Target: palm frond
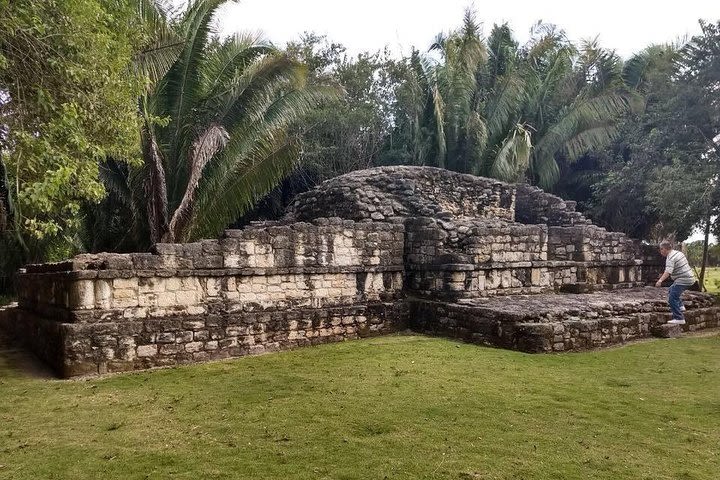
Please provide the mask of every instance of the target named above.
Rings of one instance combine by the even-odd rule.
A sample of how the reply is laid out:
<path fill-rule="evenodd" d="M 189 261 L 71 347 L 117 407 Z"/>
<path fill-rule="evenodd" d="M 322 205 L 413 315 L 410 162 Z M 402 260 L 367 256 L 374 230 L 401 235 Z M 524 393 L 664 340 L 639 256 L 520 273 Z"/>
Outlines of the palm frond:
<path fill-rule="evenodd" d="M 148 79 L 148 88 L 152 88 L 169 70 L 176 61 L 185 42 L 170 27 L 168 14 L 156 0 L 136 0 L 138 17 L 142 25 L 147 31 L 150 41 L 132 57 L 132 68 L 135 73 Z"/>
<path fill-rule="evenodd" d="M 206 53 L 201 72 L 201 88 L 204 97 L 211 97 L 223 94 L 226 90 L 234 84 L 238 75 L 263 56 L 278 52 L 275 48 L 259 34 L 243 33 L 238 33 Z"/>
<path fill-rule="evenodd" d="M 623 66 L 622 77 L 625 85 L 632 89 L 639 89 L 643 81 L 644 81 L 645 73 L 651 61 L 651 58 L 648 51 L 647 50 L 634 54 Z"/>
<path fill-rule="evenodd" d="M 494 159 L 490 173 L 493 178 L 512 182 L 517 181 L 520 175 L 527 170 L 532 150 L 532 143 L 530 131 L 522 125 L 518 124 L 503 142 Z"/>
<path fill-rule="evenodd" d="M 198 208 L 194 210 L 194 216 L 186 239 L 217 236 L 228 225 L 250 209 L 255 202 L 277 185 L 278 181 L 287 176 L 295 167 L 299 159 L 299 142 L 285 138 L 278 138 L 279 132 L 275 132 L 274 138 L 254 142 L 254 148 L 245 154 L 242 159 L 233 158 L 233 149 L 228 149 L 223 155 L 234 168 L 222 183 L 222 192 L 214 196 L 205 195 L 199 199 Z"/>
<path fill-rule="evenodd" d="M 502 77 L 497 80 L 495 89 L 492 97 L 488 100 L 483 113 L 487 121 L 488 130 L 491 137 L 495 137 L 503 134 L 513 127 L 516 123 L 518 115 L 527 98 L 524 79 L 520 75 L 514 74 L 510 74 Z"/>
<path fill-rule="evenodd" d="M 193 128 L 193 120 L 190 116 L 193 105 L 198 97 L 198 88 L 200 77 L 200 67 L 211 30 L 211 21 L 215 11 L 225 0 L 198 0 L 191 4 L 180 23 L 179 30 L 185 41 L 184 47 L 178 59 L 167 73 L 159 89 L 160 101 L 158 105 L 161 110 L 156 114 L 171 117 L 171 122 L 167 129 L 165 141 L 169 142 L 170 148 L 165 158 L 174 165 L 168 165 L 171 175 L 171 190 L 177 191 L 177 179 L 183 177 L 181 173 L 185 165 L 179 158 L 179 152 L 189 146 L 190 133 Z"/>
<path fill-rule="evenodd" d="M 197 186 L 202 176 L 204 168 L 219 151 L 226 146 L 229 138 L 228 132 L 221 126 L 217 124 L 213 124 L 202 133 L 193 143 L 190 149 L 189 156 L 190 165 L 189 167 L 190 175 L 183 198 L 170 219 L 169 229 L 175 239 L 180 238 L 185 231 L 192 214 Z"/>
<path fill-rule="evenodd" d="M 278 92 L 285 90 L 292 90 L 304 87 L 307 71 L 304 66 L 284 55 L 278 54 L 266 56 L 240 71 L 226 84 L 226 88 L 218 94 L 205 100 L 199 108 L 202 112 L 207 112 L 230 131 L 239 121 L 252 122 L 260 119 L 265 109 L 276 97 Z"/>
<path fill-rule="evenodd" d="M 445 111 L 445 104 L 439 89 L 437 85 L 433 87 L 432 94 L 432 103 L 433 113 L 436 131 L 437 154 L 436 161 L 438 167 L 443 168 L 445 167 L 447 151 L 446 137 L 444 129 Z"/>
<path fill-rule="evenodd" d="M 564 149 L 569 159 L 576 159 L 592 149 L 607 145 L 616 138 L 618 131 L 616 123 L 612 121 L 585 129 L 579 132 L 575 135 L 567 140 L 564 145 Z"/>
<path fill-rule="evenodd" d="M 158 37 L 145 47 L 136 53 L 133 58 L 132 65 L 133 70 L 136 75 L 140 75 L 148 80 L 147 89 L 153 88 L 155 84 L 163 78 L 177 60 L 179 54 L 185 43 L 173 34 L 166 36 Z"/>
<path fill-rule="evenodd" d="M 230 222 L 242 215 L 255 201 L 275 187 L 278 181 L 291 172 L 299 160 L 299 146 L 295 139 L 287 136 L 288 127 L 322 103 L 340 98 L 338 90 L 330 87 L 315 87 L 291 91 L 274 99 L 264 110 L 259 118 L 241 120 L 230 133 L 230 142 L 224 151 L 210 162 L 198 187 L 198 206 L 193 211 L 193 217 L 189 231 L 183 238 L 194 238 L 198 235 L 217 234 Z M 257 105 L 253 110 L 260 110 Z"/>
<path fill-rule="evenodd" d="M 468 142 L 467 149 L 467 162 L 470 168 L 470 172 L 476 175 L 480 173 L 482 169 L 482 159 L 488 146 L 489 136 L 489 129 L 484 119 L 475 110 L 469 114 L 466 130 L 466 137 Z"/>
<path fill-rule="evenodd" d="M 566 142 L 586 129 L 593 128 L 599 125 L 607 124 L 608 121 L 616 120 L 619 116 L 628 111 L 629 105 L 626 97 L 616 93 L 607 93 L 607 94 L 580 100 L 575 104 L 570 106 L 564 114 L 543 136 L 536 146 L 537 151 L 556 153 L 565 146 Z"/>

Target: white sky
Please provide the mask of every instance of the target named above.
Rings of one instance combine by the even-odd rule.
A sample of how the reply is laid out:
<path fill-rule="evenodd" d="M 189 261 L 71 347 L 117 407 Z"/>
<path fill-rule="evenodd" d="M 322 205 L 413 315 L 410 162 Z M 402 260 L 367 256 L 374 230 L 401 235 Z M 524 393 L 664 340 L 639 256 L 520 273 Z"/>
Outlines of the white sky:
<path fill-rule="evenodd" d="M 699 32 L 698 19 L 720 20 L 720 0 L 653 1 L 623 0 L 568 1 L 548 0 L 483 1 L 479 0 L 334 0 L 243 0 L 238 3 L 228 2 L 218 16 L 218 25 L 223 36 L 239 31 L 263 31 L 270 40 L 279 45 L 299 37 L 302 32 L 309 31 L 327 35 L 329 39 L 346 45 L 351 52 L 380 49 L 387 45 L 394 53 L 409 52 L 411 45 L 426 50 L 436 34 L 460 26 L 465 8 L 473 6 L 487 33 L 494 23 L 509 22 L 520 42 L 527 40 L 530 27 L 539 20 L 556 24 L 565 30 L 572 40 L 600 37 L 601 45 L 614 49 L 622 56 L 626 57 L 650 44 L 671 42 Z"/>

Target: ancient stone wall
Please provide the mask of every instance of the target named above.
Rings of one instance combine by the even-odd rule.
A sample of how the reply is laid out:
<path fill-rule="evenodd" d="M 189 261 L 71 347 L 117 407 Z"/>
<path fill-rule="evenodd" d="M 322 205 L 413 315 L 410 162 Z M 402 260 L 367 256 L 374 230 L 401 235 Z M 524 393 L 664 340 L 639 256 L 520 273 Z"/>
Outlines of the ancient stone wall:
<path fill-rule="evenodd" d="M 447 299 L 465 297 L 535 293 L 552 290 L 565 283 L 573 283 L 576 279 L 576 265 L 571 262 L 547 262 L 547 227 L 543 225 L 531 225 L 464 218 L 452 220 L 441 220 L 425 217 L 413 217 L 405 221 L 406 233 L 405 248 L 406 287 L 416 295 L 435 296 Z"/>
<path fill-rule="evenodd" d="M 550 226 L 562 226 L 589 225 L 592 223 L 580 213 L 575 211 L 575 202 L 564 200 L 554 195 L 545 192 L 539 188 L 526 184 L 517 184 L 516 188 L 515 207 L 515 220 L 520 223 L 531 224 L 546 224 Z"/>
<path fill-rule="evenodd" d="M 500 222 L 490 222 L 480 219 L 465 218 L 454 220 L 440 220 L 428 217 L 412 217 L 405 222 L 406 232 L 405 249 L 407 262 L 412 266 L 458 264 L 478 264 L 504 262 L 508 263 L 540 261 L 547 260 L 547 228 L 543 225 L 528 225 Z"/>
<path fill-rule="evenodd" d="M 568 226 L 549 226 L 548 247 L 548 255 L 550 259 L 601 262 L 623 261 L 628 262 L 634 261 L 638 256 L 639 250 L 638 245 L 624 234 L 616 232 L 608 232 L 603 228 L 592 225 Z"/>
<path fill-rule="evenodd" d="M 225 238 L 183 245 L 159 244 L 151 254 L 82 255 L 61 264 L 29 266 L 18 278 L 20 307 L 14 329 L 30 342 L 34 350 L 65 376 L 143 368 L 247 354 L 391 331 L 403 325 L 400 300 L 403 284 L 403 225 L 358 223 L 336 219 L 289 226 L 266 226 L 227 232 Z"/>
<path fill-rule="evenodd" d="M 465 216 L 470 217 L 499 219 L 512 221 L 515 211 L 513 186 L 497 181 L 430 167 L 381 167 L 353 172 L 327 181 L 310 191 L 298 196 L 287 217 L 288 221 L 304 221 L 320 217 L 337 217 L 359 221 L 365 220 L 383 221 L 396 217 L 422 216 L 452 218 Z"/>

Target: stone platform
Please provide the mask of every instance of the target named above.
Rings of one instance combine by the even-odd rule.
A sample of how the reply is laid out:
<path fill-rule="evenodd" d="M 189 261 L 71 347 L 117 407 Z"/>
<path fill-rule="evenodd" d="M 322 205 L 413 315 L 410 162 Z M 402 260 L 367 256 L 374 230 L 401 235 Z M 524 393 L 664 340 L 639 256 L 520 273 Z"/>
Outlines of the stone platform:
<path fill-rule="evenodd" d="M 671 317 L 667 303 L 667 288 L 644 287 L 583 294 L 557 294 L 515 295 L 511 299 L 499 297 L 466 299 L 451 303 L 416 298 L 410 301 L 410 325 L 415 331 L 461 339 L 469 342 L 530 352 L 574 351 L 602 347 L 651 336 L 674 337 L 680 332 L 720 327 L 720 309 L 713 296 L 692 292 L 685 292 L 686 325 L 668 328 L 664 325 Z"/>
<path fill-rule="evenodd" d="M 379 167 L 336 177 L 299 196 L 281 221 L 257 223 L 241 230 L 227 230 L 222 237 L 185 244 L 158 244 L 146 253 L 80 255 L 62 263 L 29 265 L 18 273 L 18 307 L 0 311 L 0 325 L 64 377 L 143 369 L 260 353 L 395 332 L 410 327 L 418 331 L 528 352 L 553 352 L 594 348 L 648 336 L 656 329 L 663 336 L 676 335 L 679 329 L 655 328 L 668 319 L 664 289 L 638 288 L 655 282 L 664 263 L 654 247 L 591 224 L 571 203 L 529 185 L 516 185 L 429 167 Z M 687 293 L 688 330 L 719 326 L 720 310 L 712 297 Z"/>

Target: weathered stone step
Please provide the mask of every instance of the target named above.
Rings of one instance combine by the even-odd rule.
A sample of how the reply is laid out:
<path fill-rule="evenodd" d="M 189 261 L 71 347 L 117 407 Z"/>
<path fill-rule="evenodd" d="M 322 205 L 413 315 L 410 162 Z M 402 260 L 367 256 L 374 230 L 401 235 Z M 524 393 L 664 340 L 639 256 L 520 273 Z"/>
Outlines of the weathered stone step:
<path fill-rule="evenodd" d="M 681 325 L 673 324 L 666 324 L 655 325 L 651 330 L 651 334 L 656 337 L 663 338 L 673 338 L 678 337 L 683 334 L 683 329 Z"/>
<path fill-rule="evenodd" d="M 665 289 L 646 288 L 621 291 L 586 294 L 542 295 L 495 298 L 457 303 L 435 302 L 418 299 L 411 300 L 410 324 L 414 330 L 458 338 L 475 343 L 515 349 L 531 353 L 544 352 L 577 351 L 603 347 L 652 336 L 675 337 L 684 332 L 720 327 L 720 308 L 709 295 L 690 293 L 686 296 L 686 325 L 665 325 L 672 318 L 665 299 L 667 293 Z"/>

